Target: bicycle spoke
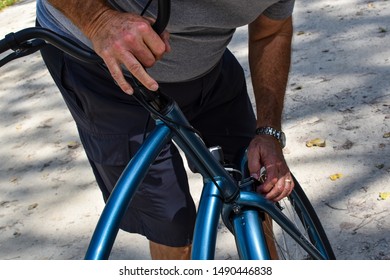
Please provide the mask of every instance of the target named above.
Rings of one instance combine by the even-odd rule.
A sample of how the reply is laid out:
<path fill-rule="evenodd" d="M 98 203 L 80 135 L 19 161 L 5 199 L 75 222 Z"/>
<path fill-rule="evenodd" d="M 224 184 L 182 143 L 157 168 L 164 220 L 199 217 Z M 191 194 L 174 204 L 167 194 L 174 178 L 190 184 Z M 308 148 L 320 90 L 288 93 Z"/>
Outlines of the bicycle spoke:
<path fill-rule="evenodd" d="M 272 232 L 272 236 L 268 234 L 267 238 L 272 239 L 274 241 L 279 259 L 292 260 L 305 260 L 314 259 L 306 250 L 287 233 L 276 223 L 274 222 L 271 224 L 272 228 L 265 231 L 268 232 Z M 304 211 L 293 202 L 286 198 L 279 202 L 279 207 L 284 215 L 292 222 L 306 239 L 311 241 L 312 244 L 317 247 L 317 243 L 313 243 L 313 239 L 308 232 L 309 226 L 305 219 L 302 218 L 300 211 Z"/>

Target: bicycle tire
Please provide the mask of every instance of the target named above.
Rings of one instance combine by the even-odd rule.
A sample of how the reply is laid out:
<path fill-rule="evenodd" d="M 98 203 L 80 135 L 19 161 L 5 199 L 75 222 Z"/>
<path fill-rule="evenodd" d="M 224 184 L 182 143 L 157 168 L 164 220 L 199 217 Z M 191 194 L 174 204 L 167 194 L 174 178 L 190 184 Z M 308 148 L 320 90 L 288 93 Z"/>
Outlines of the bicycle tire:
<path fill-rule="evenodd" d="M 324 259 L 332 260 L 336 259 L 334 252 L 327 236 L 318 216 L 313 206 L 295 177 L 293 177 L 294 183 L 295 185 L 293 193 L 288 197 L 278 202 L 278 207 L 281 209 L 282 213 L 288 217 L 300 231 L 303 236 L 313 245 L 315 246 L 322 255 Z M 267 236 L 272 239 L 273 239 L 276 247 L 277 254 L 279 259 L 288 259 L 301 260 L 318 259 L 307 250 L 306 250 L 279 226 L 277 223 L 273 222 L 271 231 L 264 230 L 267 232 L 273 232 L 273 236 Z"/>

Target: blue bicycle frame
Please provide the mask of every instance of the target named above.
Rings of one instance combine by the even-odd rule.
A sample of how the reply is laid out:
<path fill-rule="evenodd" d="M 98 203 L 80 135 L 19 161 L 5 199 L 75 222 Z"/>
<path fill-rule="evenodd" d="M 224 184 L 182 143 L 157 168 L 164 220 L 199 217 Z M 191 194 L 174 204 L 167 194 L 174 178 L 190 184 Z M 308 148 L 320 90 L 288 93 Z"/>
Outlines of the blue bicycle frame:
<path fill-rule="evenodd" d="M 199 136 L 195 133 L 177 105 L 174 101 L 163 96 L 163 100 L 156 101 L 161 95 L 146 98 L 135 95 L 156 119 L 156 128 L 149 134 L 144 143 L 136 154 L 131 160 L 124 171 L 105 206 L 90 243 L 85 259 L 108 259 L 118 231 L 120 222 L 131 201 L 134 194 L 146 175 L 149 167 L 162 149 L 171 139 L 178 145 L 192 162 L 204 179 L 204 187 L 202 193 L 196 221 L 193 244 L 192 259 L 214 259 L 218 223 L 221 212 L 229 228 L 234 232 L 238 251 L 241 259 L 270 259 L 258 210 L 265 211 L 278 223 L 296 240 L 304 243 L 303 247 L 320 259 L 324 259 L 322 255 L 309 241 L 305 241 L 299 231 L 292 222 L 287 219 L 276 206 L 255 192 L 249 191 L 252 181 L 239 185 L 216 158 L 212 155 Z M 156 117 L 154 108 L 162 105 L 163 109 L 158 109 L 165 112 L 163 117 Z M 245 167 L 245 156 L 242 160 Z"/>

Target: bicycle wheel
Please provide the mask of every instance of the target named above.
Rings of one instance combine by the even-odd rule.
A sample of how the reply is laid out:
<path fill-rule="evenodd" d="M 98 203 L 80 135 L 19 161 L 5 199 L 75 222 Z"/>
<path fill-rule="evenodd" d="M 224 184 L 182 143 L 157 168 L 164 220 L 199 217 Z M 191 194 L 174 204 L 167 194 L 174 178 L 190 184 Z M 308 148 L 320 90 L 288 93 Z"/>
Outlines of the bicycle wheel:
<path fill-rule="evenodd" d="M 295 185 L 294 191 L 289 197 L 282 200 L 277 203 L 279 208 L 286 217 L 295 225 L 302 235 L 301 240 L 303 236 L 312 244 L 313 244 L 324 257 L 324 259 L 335 259 L 335 256 L 327 236 L 319 219 L 314 209 L 302 188 L 294 177 L 293 178 Z M 316 259 L 316 257 L 308 251 L 302 247 L 301 243 L 297 242 L 275 222 L 270 223 L 264 223 L 273 227 L 264 230 L 267 236 L 267 239 L 273 239 L 279 259 L 303 260 Z"/>

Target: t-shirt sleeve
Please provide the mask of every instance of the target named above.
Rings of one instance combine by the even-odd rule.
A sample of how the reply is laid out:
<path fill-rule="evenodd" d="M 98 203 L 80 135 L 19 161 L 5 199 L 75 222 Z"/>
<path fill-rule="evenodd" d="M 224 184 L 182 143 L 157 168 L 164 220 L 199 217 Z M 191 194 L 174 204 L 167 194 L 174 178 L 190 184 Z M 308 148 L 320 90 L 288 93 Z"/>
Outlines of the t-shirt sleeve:
<path fill-rule="evenodd" d="M 278 20 L 287 18 L 292 15 L 293 10 L 295 2 L 295 0 L 282 0 L 272 5 L 265 10 L 263 14 L 272 19 Z"/>

